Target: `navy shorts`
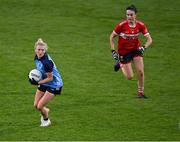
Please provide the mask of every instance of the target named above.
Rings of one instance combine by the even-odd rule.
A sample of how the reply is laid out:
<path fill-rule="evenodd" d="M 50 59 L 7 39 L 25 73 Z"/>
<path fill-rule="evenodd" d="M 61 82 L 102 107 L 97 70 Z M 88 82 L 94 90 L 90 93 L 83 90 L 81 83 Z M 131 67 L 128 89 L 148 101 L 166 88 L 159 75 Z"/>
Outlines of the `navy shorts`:
<path fill-rule="evenodd" d="M 119 54 L 121 55 L 119 55 L 120 59 L 120 61 L 122 64 L 126 64 L 132 61 L 134 57 L 138 57 L 139 56 L 143 57 L 143 55 L 140 51 L 136 50 L 131 52 L 130 52 L 124 55 Z"/>
<path fill-rule="evenodd" d="M 55 95 L 60 95 L 61 93 L 62 87 L 58 88 L 53 88 L 48 86 L 40 85 L 38 86 L 38 90 L 39 90 L 43 92 L 46 92 L 47 91 Z"/>

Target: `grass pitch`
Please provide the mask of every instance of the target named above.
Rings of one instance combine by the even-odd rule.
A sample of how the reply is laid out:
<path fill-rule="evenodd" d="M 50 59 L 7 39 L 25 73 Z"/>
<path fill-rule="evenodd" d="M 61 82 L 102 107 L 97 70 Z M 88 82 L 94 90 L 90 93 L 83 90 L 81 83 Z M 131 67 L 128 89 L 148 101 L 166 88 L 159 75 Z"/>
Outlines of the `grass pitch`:
<path fill-rule="evenodd" d="M 180 28 L 179 9 L 180 1 L 176 0 L 171 0 L 167 1 L 163 0 L 148 0 L 144 1 L 140 0 L 85 0 L 55 0 L 51 1 L 43 0 L 0 0 L 0 65 L 1 67 L 0 80 L 0 141 L 41 141 L 59 141 L 66 140 L 70 141 L 75 140 L 82 141 L 93 140 L 98 141 L 107 140 L 111 141 L 128 140 L 180 140 L 180 111 L 179 107 L 180 93 L 180 75 L 180 58 L 179 54 L 180 50 L 179 46 Z M 120 72 L 118 73 L 113 72 L 113 60 L 111 56 L 109 41 L 109 35 L 121 17 L 124 17 L 124 9 L 132 3 L 136 5 L 139 11 L 138 18 L 142 20 L 147 24 L 153 39 L 153 45 L 146 51 L 144 59 L 145 63 L 145 92 L 149 99 L 147 100 L 140 100 L 136 98 L 136 77 L 131 81 L 127 81 Z M 52 126 L 47 128 L 40 128 L 39 123 L 40 119 L 39 114 L 33 107 L 33 102 L 35 87 L 30 85 L 27 80 L 27 75 L 34 66 L 33 59 L 34 53 L 33 49 L 34 43 L 39 37 L 43 38 L 49 45 L 49 53 L 54 60 L 63 77 L 64 83 L 63 91 L 61 96 L 55 98 L 48 106 L 52 109 L 50 116 L 52 122 Z"/>

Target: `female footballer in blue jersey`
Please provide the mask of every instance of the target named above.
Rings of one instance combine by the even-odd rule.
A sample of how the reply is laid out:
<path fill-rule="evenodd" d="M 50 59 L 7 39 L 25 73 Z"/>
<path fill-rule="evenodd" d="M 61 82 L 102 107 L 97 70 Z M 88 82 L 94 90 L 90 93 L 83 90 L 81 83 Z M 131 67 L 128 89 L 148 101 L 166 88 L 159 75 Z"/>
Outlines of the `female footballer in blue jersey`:
<path fill-rule="evenodd" d="M 55 64 L 51 58 L 46 52 L 48 47 L 46 43 L 41 39 L 37 39 L 39 40 L 35 43 L 35 54 L 36 54 L 34 59 L 36 66 L 36 68 L 40 71 L 41 71 L 43 77 L 41 78 L 43 79 L 38 82 L 36 82 L 33 78 L 29 80 L 32 85 L 38 85 L 34 100 L 34 107 L 41 112 L 41 125 L 39 125 L 43 127 L 48 126 L 52 123 L 51 122 L 48 116 L 50 109 L 45 106 L 53 99 L 55 95 L 60 95 L 63 84 L 61 76 L 57 69 Z"/>

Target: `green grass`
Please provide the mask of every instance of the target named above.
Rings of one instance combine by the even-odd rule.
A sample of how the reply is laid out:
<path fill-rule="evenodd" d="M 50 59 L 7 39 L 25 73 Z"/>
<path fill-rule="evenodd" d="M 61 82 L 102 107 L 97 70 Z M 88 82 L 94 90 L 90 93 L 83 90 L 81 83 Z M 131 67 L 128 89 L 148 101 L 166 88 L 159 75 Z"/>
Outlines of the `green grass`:
<path fill-rule="evenodd" d="M 107 140 L 117 141 L 122 140 L 180 140 L 180 110 L 179 108 L 180 92 L 179 88 L 180 84 L 180 62 L 179 49 L 180 27 L 179 23 L 180 19 L 179 0 L 148 0 L 144 1 L 140 0 L 85 0 L 54 0 L 50 1 L 44 0 L 0 0 L 0 67 L 1 71 L 0 76 L 0 138 L 1 141 L 24 141 L 28 140 L 33 141 L 48 140 L 52 141 L 75 140 L 81 141 L 92 140 L 98 141 Z M 149 99 L 147 100 L 139 100 L 136 98 L 136 77 L 131 81 L 127 81 L 122 74 L 113 72 L 113 60 L 111 56 L 109 41 L 109 36 L 120 17 L 124 17 L 124 9 L 131 3 L 135 4 L 139 9 L 138 17 L 146 23 L 153 38 L 153 45 L 146 51 L 144 59 L 145 63 L 145 92 Z M 34 66 L 33 59 L 34 53 L 33 49 L 34 43 L 39 37 L 43 38 L 49 45 L 49 53 L 53 58 L 63 77 L 64 84 L 62 95 L 54 99 L 48 106 L 52 109 L 50 116 L 52 122 L 52 126 L 47 128 L 40 128 L 39 123 L 40 119 L 39 114 L 33 107 L 33 99 L 36 88 L 28 83 L 27 79 L 27 75 Z"/>

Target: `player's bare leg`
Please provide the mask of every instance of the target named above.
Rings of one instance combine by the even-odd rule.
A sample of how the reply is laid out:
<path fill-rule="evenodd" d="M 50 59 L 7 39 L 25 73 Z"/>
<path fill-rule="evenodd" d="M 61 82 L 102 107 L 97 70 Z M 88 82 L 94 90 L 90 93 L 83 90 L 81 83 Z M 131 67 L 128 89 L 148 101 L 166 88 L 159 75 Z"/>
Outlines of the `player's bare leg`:
<path fill-rule="evenodd" d="M 40 100 L 37 107 L 40 111 L 42 115 L 41 120 L 41 125 L 39 126 L 44 127 L 49 126 L 51 123 L 50 119 L 48 118 L 48 114 L 50 110 L 50 109 L 45 106 L 49 103 L 49 101 L 53 99 L 54 95 L 53 94 L 46 91 L 44 95 Z"/>
<path fill-rule="evenodd" d="M 138 96 L 144 96 L 144 66 L 143 57 L 137 56 L 139 57 L 136 57 L 133 59 L 135 66 L 138 79 L 137 86 L 138 84 Z"/>
<path fill-rule="evenodd" d="M 134 74 L 133 72 L 131 63 L 126 63 L 128 64 L 123 64 L 121 65 L 121 69 L 125 77 L 129 80 L 131 80 L 133 78 Z"/>
<path fill-rule="evenodd" d="M 42 114 L 44 119 L 48 118 L 48 114 L 50 110 L 50 109 L 45 106 L 49 103 L 49 101 L 53 99 L 54 95 L 51 93 L 46 91 L 44 95 L 40 100 L 37 107 L 39 111 L 40 109 L 41 113 Z"/>
<path fill-rule="evenodd" d="M 34 106 L 37 110 L 37 107 L 38 103 L 43 96 L 44 94 L 45 93 L 39 90 L 37 90 L 34 98 Z"/>
<path fill-rule="evenodd" d="M 43 118 L 48 118 L 48 115 L 50 111 L 50 109 L 46 107 L 43 107 L 44 112 L 46 112 L 46 116 L 43 116 Z"/>

